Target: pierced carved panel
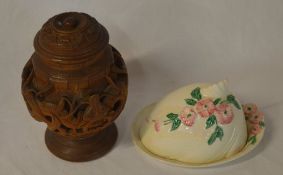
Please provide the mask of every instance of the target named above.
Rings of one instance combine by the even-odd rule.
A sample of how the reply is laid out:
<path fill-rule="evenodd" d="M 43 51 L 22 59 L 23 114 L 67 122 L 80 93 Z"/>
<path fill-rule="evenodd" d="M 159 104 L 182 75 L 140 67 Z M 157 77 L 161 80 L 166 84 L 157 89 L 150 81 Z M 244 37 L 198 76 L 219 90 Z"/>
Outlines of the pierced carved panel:
<path fill-rule="evenodd" d="M 66 88 L 64 93 L 61 89 L 56 88 L 56 82 L 49 80 L 47 84 L 43 85 L 42 86 L 41 77 L 37 77 L 33 67 L 32 60 L 30 59 L 25 66 L 22 75 L 22 93 L 29 111 L 33 118 L 38 121 L 47 123 L 49 129 L 63 136 L 72 136 L 79 137 L 93 134 L 103 129 L 109 125 L 118 117 L 125 105 L 127 96 L 127 73 L 125 64 L 120 54 L 116 49 L 112 47 L 113 57 L 113 63 L 110 65 L 108 74 L 100 77 L 99 76 L 100 82 L 105 82 L 102 88 L 93 92 L 91 86 L 86 89 L 77 89 L 77 91 L 70 91 Z M 78 83 L 82 83 L 79 79 Z"/>

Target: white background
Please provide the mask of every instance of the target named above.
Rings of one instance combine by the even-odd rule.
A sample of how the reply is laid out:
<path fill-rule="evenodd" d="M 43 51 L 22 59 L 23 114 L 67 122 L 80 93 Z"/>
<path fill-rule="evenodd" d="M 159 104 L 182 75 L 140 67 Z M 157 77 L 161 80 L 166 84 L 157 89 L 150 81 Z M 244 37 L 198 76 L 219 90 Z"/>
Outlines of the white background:
<path fill-rule="evenodd" d="M 272 175 L 282 174 L 283 168 L 283 76 L 283 0 L 277 0 L 57 0 L 28 0 L 0 0 L 0 7 L 0 144 L 0 175 L 72 175 L 133 174 L 137 175 L 160 174 L 188 174 L 247 175 L 252 174 L 263 175 L 267 174 Z M 129 71 L 129 96 L 125 110 L 116 122 L 119 129 L 119 137 L 114 149 L 104 157 L 98 160 L 84 163 L 72 163 L 61 160 L 50 154 L 44 143 L 45 124 L 34 121 L 29 115 L 20 93 L 21 73 L 24 65 L 33 52 L 33 38 L 44 22 L 54 15 L 65 11 L 79 11 L 87 13 L 94 17 L 108 29 L 111 37 L 110 41 L 123 55 Z M 267 127 L 265 136 L 262 143 L 251 153 L 243 158 L 225 165 L 207 169 L 188 169 L 169 166 L 147 158 L 136 151 L 130 136 L 130 125 L 137 112 L 144 106 L 159 99 L 167 93 L 181 86 L 195 82 L 215 82 L 224 79 L 228 79 L 232 90 L 243 102 L 256 102 L 265 113 Z"/>

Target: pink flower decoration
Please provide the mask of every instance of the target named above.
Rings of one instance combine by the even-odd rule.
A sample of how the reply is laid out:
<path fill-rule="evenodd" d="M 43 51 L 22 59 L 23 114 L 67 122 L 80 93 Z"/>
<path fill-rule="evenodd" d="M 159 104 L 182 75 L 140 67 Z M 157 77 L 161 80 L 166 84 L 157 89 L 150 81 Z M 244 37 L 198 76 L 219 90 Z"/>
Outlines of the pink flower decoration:
<path fill-rule="evenodd" d="M 263 120 L 263 116 L 264 117 L 262 112 L 257 112 L 253 113 L 247 116 L 248 117 L 248 121 L 253 124 L 259 124 L 259 122 Z"/>
<path fill-rule="evenodd" d="M 187 107 L 185 107 L 181 112 L 179 116 L 180 119 L 184 125 L 188 126 L 192 126 L 194 123 L 197 116 L 193 108 Z"/>
<path fill-rule="evenodd" d="M 243 110 L 245 114 L 246 115 L 250 115 L 257 112 L 258 109 L 256 105 L 254 104 L 247 104 L 243 105 Z"/>
<path fill-rule="evenodd" d="M 213 99 L 207 98 L 205 98 L 201 100 L 196 103 L 196 110 L 201 117 L 206 118 L 213 114 L 215 111 L 215 106 L 212 100 Z"/>
<path fill-rule="evenodd" d="M 216 108 L 215 115 L 217 119 L 220 124 L 227 124 L 231 123 L 234 117 L 232 109 L 230 105 L 226 103 L 223 103 L 219 105 Z"/>
<path fill-rule="evenodd" d="M 252 125 L 251 126 L 249 130 L 250 135 L 257 135 L 259 132 L 260 134 L 261 128 L 258 124 L 254 124 Z"/>
<path fill-rule="evenodd" d="M 160 130 L 160 122 L 156 120 L 152 120 L 154 123 L 154 128 L 156 132 L 159 132 Z"/>

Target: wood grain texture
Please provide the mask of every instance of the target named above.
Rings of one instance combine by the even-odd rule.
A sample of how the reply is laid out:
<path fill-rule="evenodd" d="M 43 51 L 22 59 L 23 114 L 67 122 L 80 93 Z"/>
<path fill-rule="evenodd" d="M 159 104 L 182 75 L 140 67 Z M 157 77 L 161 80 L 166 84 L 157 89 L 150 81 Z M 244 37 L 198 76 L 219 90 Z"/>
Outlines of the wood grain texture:
<path fill-rule="evenodd" d="M 62 159 L 74 162 L 78 162 L 87 161 L 93 160 L 99 158 L 109 152 L 114 145 L 117 139 L 118 133 L 117 128 L 115 124 L 111 124 L 111 125 L 95 135 L 89 137 L 77 138 L 70 138 L 59 135 L 47 129 L 45 133 L 45 142 L 48 148 L 53 154 Z"/>
<path fill-rule="evenodd" d="M 63 137 L 68 139 L 88 138 L 104 133 L 105 128 L 109 127 L 122 111 L 126 102 L 128 80 L 126 66 L 120 53 L 113 47 L 109 43 L 109 36 L 107 30 L 93 18 L 86 14 L 73 12 L 67 12 L 55 16 L 48 20 L 37 34 L 34 40 L 35 51 L 25 66 L 22 75 L 22 93 L 31 116 L 38 121 L 47 123 L 48 127 L 47 138 L 56 139 Z M 55 146 L 49 146 L 55 142 L 47 141 L 49 147 L 55 155 L 59 152 L 55 149 L 62 149 Z M 78 158 L 79 154 L 67 159 L 83 161 L 83 158 Z M 113 141 L 118 136 L 113 135 Z M 97 141 L 92 144 L 97 144 Z"/>

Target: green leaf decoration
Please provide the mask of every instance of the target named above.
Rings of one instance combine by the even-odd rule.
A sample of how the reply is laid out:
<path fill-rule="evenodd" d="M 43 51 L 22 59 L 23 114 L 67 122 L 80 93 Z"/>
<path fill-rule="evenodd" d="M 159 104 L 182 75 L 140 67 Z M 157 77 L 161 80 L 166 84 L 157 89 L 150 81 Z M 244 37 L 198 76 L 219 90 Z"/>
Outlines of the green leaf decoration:
<path fill-rule="evenodd" d="M 180 125 L 181 124 L 181 120 L 178 118 L 178 114 L 170 113 L 168 115 L 167 113 L 167 118 L 171 121 L 172 125 L 171 130 L 172 131 L 176 130 Z"/>
<path fill-rule="evenodd" d="M 200 91 L 200 87 L 195 88 L 191 93 L 191 96 L 196 99 L 199 100 L 202 98 L 201 92 Z"/>
<path fill-rule="evenodd" d="M 185 99 L 186 103 L 189 105 L 194 106 L 197 102 L 193 99 Z"/>
<path fill-rule="evenodd" d="M 255 144 L 256 142 L 256 136 L 253 136 L 249 138 L 247 142 L 251 142 L 251 144 Z"/>
<path fill-rule="evenodd" d="M 231 95 L 228 95 L 227 97 L 227 101 L 230 102 L 235 101 L 235 96 Z"/>
<path fill-rule="evenodd" d="M 173 123 L 171 129 L 171 131 L 173 131 L 177 129 L 181 124 L 181 120 L 177 118 L 173 121 Z"/>
<path fill-rule="evenodd" d="M 218 125 L 215 129 L 215 130 L 210 137 L 208 141 L 209 146 L 210 145 L 212 144 L 217 140 L 215 139 L 219 138 L 219 140 L 223 140 L 222 139 L 224 135 L 224 132 L 222 128 L 219 126 Z"/>
<path fill-rule="evenodd" d="M 256 143 L 256 137 L 255 135 L 251 143 L 254 144 Z"/>
<path fill-rule="evenodd" d="M 178 118 L 178 114 L 170 113 L 168 115 L 167 113 L 167 118 L 171 120 L 173 123 L 173 119 L 174 120 Z"/>
<path fill-rule="evenodd" d="M 212 145 L 215 141 L 217 137 L 217 133 L 215 132 L 213 132 L 208 141 L 208 145 Z"/>
<path fill-rule="evenodd" d="M 253 136 L 251 137 L 249 137 L 247 141 L 248 142 L 250 142 L 251 141 Z"/>
<path fill-rule="evenodd" d="M 221 98 L 216 98 L 218 99 L 215 99 L 213 103 L 215 104 L 213 105 L 217 105 L 221 100 Z"/>
<path fill-rule="evenodd" d="M 216 117 L 217 116 L 213 115 L 209 117 L 206 122 L 206 129 L 210 128 L 211 127 L 217 122 Z"/>
<path fill-rule="evenodd" d="M 236 100 L 231 103 L 236 107 L 236 108 L 240 110 L 241 108 L 241 107 L 237 101 Z"/>
<path fill-rule="evenodd" d="M 232 95 L 228 95 L 227 97 L 227 101 L 232 104 L 238 109 L 239 109 L 240 111 L 241 107 L 237 101 L 236 100 L 234 96 Z"/>
<path fill-rule="evenodd" d="M 264 128 L 265 127 L 265 123 L 262 121 L 260 121 L 259 124 L 261 128 Z"/>
<path fill-rule="evenodd" d="M 221 141 L 223 137 L 224 136 L 224 132 L 222 128 L 218 126 L 217 126 L 215 130 L 217 136 Z"/>

